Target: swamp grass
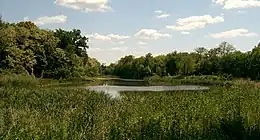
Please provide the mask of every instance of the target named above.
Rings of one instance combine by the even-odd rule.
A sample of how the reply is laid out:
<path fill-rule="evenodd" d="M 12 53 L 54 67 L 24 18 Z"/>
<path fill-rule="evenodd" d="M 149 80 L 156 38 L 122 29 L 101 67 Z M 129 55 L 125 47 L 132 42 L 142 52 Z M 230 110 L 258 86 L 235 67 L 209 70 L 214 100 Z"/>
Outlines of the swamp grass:
<path fill-rule="evenodd" d="M 229 86 L 233 83 L 231 77 L 226 77 L 210 75 L 192 76 L 180 76 L 182 75 L 176 76 L 167 76 L 161 77 L 156 75 L 154 76 L 148 77 L 144 79 L 150 85 L 198 85 L 215 86 Z"/>
<path fill-rule="evenodd" d="M 98 140 L 126 140 L 130 139 L 135 140 L 194 139 L 214 139 L 218 140 L 227 139 L 260 139 L 260 89 L 256 84 L 241 81 L 229 87 L 214 87 L 208 91 L 189 91 L 159 92 L 123 92 L 120 99 L 112 99 L 106 95 L 89 91 L 85 89 L 79 88 L 49 87 L 33 86 L 34 87 L 21 86 L 35 81 L 31 80 L 30 82 L 17 82 L 11 85 L 6 84 L 2 84 L 0 88 L 0 139 L 8 140 L 17 139 L 40 139 L 79 140 L 83 139 Z"/>

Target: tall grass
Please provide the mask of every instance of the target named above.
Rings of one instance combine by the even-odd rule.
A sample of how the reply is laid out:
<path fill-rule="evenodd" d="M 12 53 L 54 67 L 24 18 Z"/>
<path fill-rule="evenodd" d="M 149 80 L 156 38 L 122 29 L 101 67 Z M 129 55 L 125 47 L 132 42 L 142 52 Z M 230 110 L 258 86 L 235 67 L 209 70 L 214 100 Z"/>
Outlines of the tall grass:
<path fill-rule="evenodd" d="M 230 87 L 217 87 L 213 88 L 209 91 L 187 91 L 165 92 L 158 93 L 154 92 L 144 92 L 140 93 L 134 92 L 127 92 L 121 93 L 121 99 L 111 99 L 107 96 L 101 93 L 92 92 L 84 89 L 74 88 L 54 88 L 37 86 L 32 88 L 24 86 L 15 87 L 16 84 L 0 87 L 0 139 L 10 140 L 15 139 L 57 139 L 62 140 L 68 139 L 77 140 L 84 139 L 97 140 L 102 139 L 107 140 L 125 140 L 129 139 L 138 140 L 145 139 L 149 140 L 180 139 L 260 139 L 260 89 L 256 86 L 249 83 L 247 84 L 236 84 Z"/>
<path fill-rule="evenodd" d="M 150 86 L 151 85 L 184 85 L 197 85 L 220 86 L 224 86 L 229 85 L 233 82 L 230 81 L 231 79 L 224 77 L 211 75 L 193 76 L 169 76 L 161 77 L 156 75 L 154 76 L 145 78 L 144 80 L 148 82 Z"/>
<path fill-rule="evenodd" d="M 28 88 L 35 87 L 39 86 L 39 80 L 32 76 L 25 75 L 9 74 L 0 74 L 0 86 L 3 87 L 26 87 Z"/>

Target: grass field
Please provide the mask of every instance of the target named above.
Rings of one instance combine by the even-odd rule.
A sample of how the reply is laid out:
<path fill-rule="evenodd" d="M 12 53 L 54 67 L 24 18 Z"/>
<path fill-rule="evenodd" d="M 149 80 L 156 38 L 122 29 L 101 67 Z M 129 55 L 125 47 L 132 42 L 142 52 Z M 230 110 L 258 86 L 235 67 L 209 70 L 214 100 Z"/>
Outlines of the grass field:
<path fill-rule="evenodd" d="M 67 139 L 78 140 L 82 139 L 99 140 L 126 140 L 131 139 L 135 140 L 168 139 L 260 139 L 260 90 L 257 85 L 246 81 L 240 81 L 228 87 L 214 87 L 209 91 L 188 91 L 166 92 L 159 93 L 151 92 L 135 93 L 137 92 L 127 92 L 121 93 L 121 99 L 112 99 L 101 93 L 96 93 L 83 89 L 75 88 L 53 87 L 42 87 L 40 82 L 36 78 L 20 77 L 0 79 L 0 139 L 8 140 L 19 139 L 60 139 L 58 140 Z"/>

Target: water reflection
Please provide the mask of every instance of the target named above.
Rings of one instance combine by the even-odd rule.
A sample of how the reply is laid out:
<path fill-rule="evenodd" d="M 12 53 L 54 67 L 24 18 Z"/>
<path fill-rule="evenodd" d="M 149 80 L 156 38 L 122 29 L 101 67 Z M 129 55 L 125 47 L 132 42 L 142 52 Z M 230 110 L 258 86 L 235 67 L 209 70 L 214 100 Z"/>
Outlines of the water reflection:
<path fill-rule="evenodd" d="M 112 98 L 116 98 L 120 97 L 120 92 L 125 91 L 139 91 L 137 92 L 146 91 L 158 92 L 163 91 L 179 91 L 183 90 L 187 91 L 194 90 L 207 90 L 210 88 L 208 87 L 192 85 L 188 85 L 170 86 L 116 86 L 106 85 L 102 85 L 100 86 L 88 86 L 87 88 L 90 90 L 98 92 L 104 92 L 105 94 L 109 94 Z"/>

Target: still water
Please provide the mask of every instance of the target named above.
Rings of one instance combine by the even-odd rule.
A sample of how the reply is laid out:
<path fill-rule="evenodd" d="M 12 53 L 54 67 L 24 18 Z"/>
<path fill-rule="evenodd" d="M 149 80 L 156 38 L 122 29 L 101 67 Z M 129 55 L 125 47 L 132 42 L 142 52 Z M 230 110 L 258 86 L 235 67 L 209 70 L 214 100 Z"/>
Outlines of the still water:
<path fill-rule="evenodd" d="M 186 90 L 184 91 L 197 90 L 207 90 L 210 88 L 208 87 L 192 85 L 188 85 L 170 86 L 126 86 L 108 85 L 101 85 L 99 86 L 87 86 L 87 90 L 88 89 L 92 91 L 100 92 L 104 92 L 104 93 L 109 95 L 113 98 L 121 97 L 120 96 L 120 92 L 127 91 L 139 91 L 137 92 L 146 91 L 158 92 L 163 91 L 181 91 Z"/>

